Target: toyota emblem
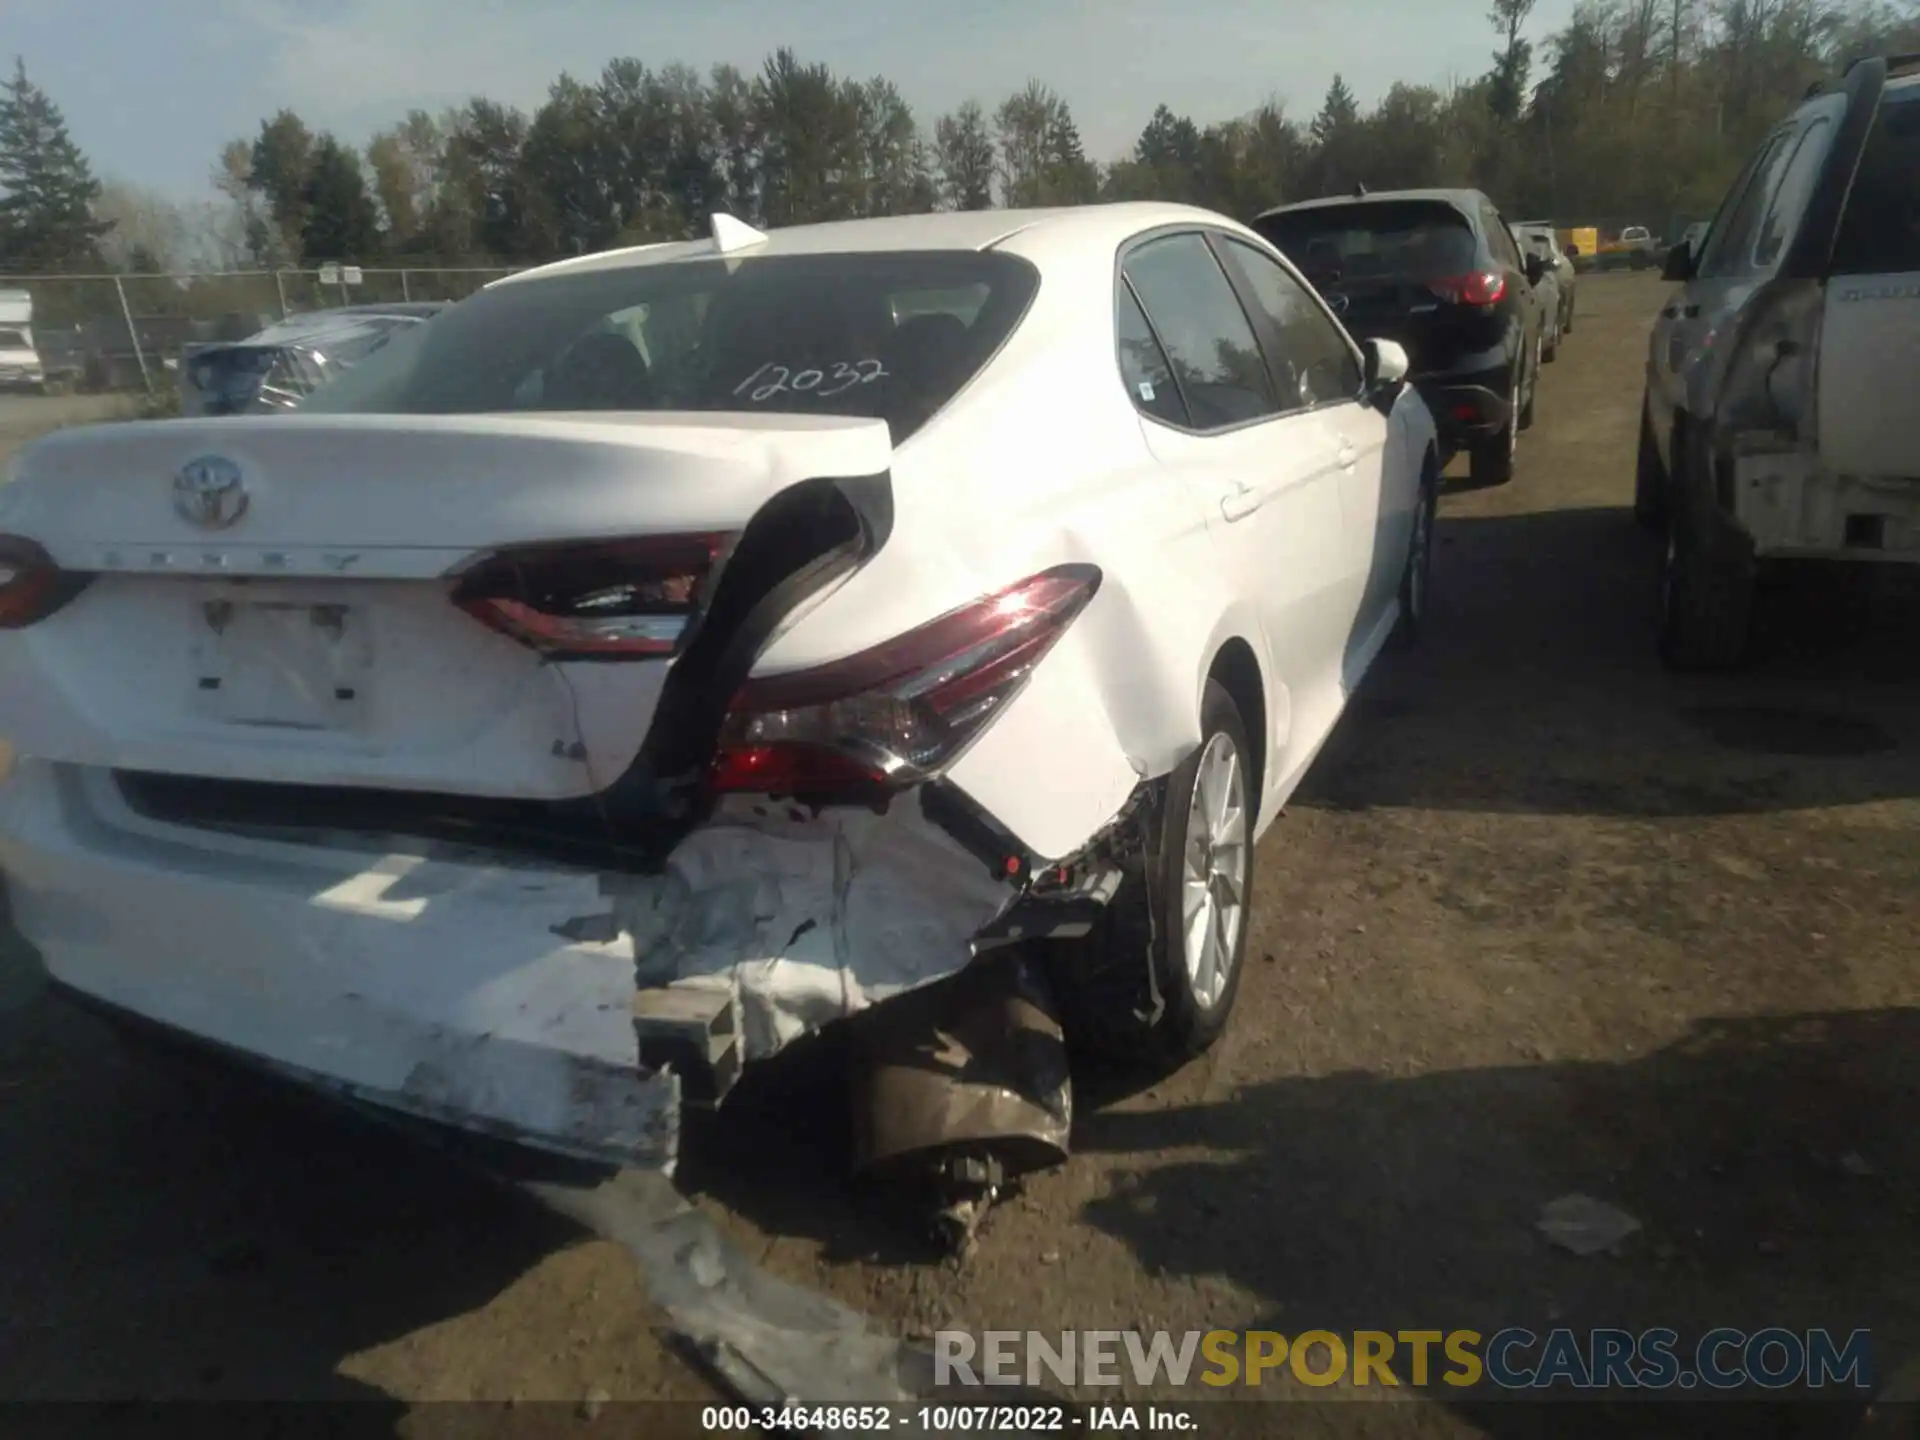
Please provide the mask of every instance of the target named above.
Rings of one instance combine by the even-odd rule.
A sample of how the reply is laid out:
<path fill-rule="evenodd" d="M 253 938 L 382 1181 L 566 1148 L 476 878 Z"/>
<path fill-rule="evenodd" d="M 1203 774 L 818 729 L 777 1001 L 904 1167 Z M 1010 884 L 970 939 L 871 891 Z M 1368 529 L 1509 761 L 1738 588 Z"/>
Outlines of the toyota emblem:
<path fill-rule="evenodd" d="M 245 514 L 249 501 L 240 466 L 225 457 L 209 455 L 190 460 L 179 469 L 173 480 L 173 502 L 175 510 L 184 521 L 201 528 L 217 530 L 231 527 Z"/>

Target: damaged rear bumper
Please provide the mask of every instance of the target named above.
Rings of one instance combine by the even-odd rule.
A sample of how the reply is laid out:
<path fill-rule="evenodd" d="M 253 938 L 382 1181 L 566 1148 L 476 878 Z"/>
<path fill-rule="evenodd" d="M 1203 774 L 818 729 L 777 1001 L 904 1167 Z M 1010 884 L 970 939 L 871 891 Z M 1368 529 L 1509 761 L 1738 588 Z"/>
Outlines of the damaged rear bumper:
<path fill-rule="evenodd" d="M 1037 908 L 990 858 L 992 835 L 960 837 L 926 817 L 923 792 L 901 797 L 883 814 L 849 808 L 815 814 L 765 802 L 735 801 L 679 844 L 658 876 L 566 869 L 438 842 L 286 831 L 276 835 L 175 824 L 131 809 L 110 772 L 28 761 L 0 788 L 0 845 L 16 926 L 67 990 L 247 1057 L 309 1086 L 423 1118 L 594 1161 L 670 1169 L 676 1154 L 682 1096 L 718 1099 L 741 1063 L 763 1059 L 802 1035 L 963 969 L 977 951 L 1042 934 L 1050 915 L 1068 932 L 1112 890 L 1079 882 Z M 660 1043 L 676 1027 L 698 1043 L 738 1048 L 718 1079 Z"/>
<path fill-rule="evenodd" d="M 0 796 L 0 848 L 16 929 L 37 948 L 54 981 L 86 997 L 251 1058 L 308 1084 L 417 1116 L 590 1159 L 665 1167 L 675 1158 L 679 1111 L 677 1079 L 640 1070 L 630 1015 L 633 980 L 630 946 L 566 942 L 547 927 L 598 902 L 596 876 L 330 845 L 297 844 L 163 825 L 132 813 L 106 773 L 33 762 L 20 764 Z"/>

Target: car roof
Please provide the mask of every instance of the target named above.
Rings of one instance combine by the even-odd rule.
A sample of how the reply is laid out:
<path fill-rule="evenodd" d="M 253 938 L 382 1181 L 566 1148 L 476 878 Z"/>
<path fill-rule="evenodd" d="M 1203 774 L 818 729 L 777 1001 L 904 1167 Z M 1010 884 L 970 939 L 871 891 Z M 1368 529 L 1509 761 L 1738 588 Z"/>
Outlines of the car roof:
<path fill-rule="evenodd" d="M 1259 219 L 1278 214 L 1341 206 L 1393 202 L 1421 201 L 1445 203 L 1470 214 L 1482 204 L 1490 203 L 1483 192 L 1471 189 L 1451 188 L 1416 188 L 1399 190 L 1322 196 L 1274 207 L 1262 212 Z"/>
<path fill-rule="evenodd" d="M 1044 209 L 967 211 L 857 219 L 767 229 L 764 240 L 736 252 L 753 257 L 971 250 L 988 251 L 1019 237 L 1018 252 L 1039 262 L 1068 257 L 1082 249 L 1110 244 L 1116 248 L 1133 235 L 1163 225 L 1198 224 L 1242 232 L 1245 227 L 1223 215 L 1191 206 L 1155 202 L 1124 202 Z M 558 275 L 611 270 L 713 256 L 718 253 L 711 237 L 610 250 L 524 270 L 491 283 L 488 288 L 525 283 Z"/>
<path fill-rule="evenodd" d="M 377 332 L 382 327 L 369 323 L 381 320 L 418 322 L 428 319 L 448 306 L 440 301 L 392 306 L 367 305 L 297 313 L 272 323 L 240 343 L 247 345 L 270 344 L 294 344 L 323 339 L 335 342 Z"/>

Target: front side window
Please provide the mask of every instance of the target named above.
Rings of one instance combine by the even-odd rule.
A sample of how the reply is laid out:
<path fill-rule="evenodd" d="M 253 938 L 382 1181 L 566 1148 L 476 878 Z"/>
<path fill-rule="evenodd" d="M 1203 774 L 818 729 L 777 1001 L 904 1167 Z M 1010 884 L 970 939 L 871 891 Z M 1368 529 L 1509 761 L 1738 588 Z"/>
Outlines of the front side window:
<path fill-rule="evenodd" d="M 979 372 L 1020 321 L 1040 282 L 1034 267 L 1015 257 L 991 253 L 934 251 L 669 260 L 512 282 L 485 290 L 427 324 L 407 327 L 311 400 L 306 409 L 334 413 L 478 414 L 523 411 L 716 411 L 838 415 L 885 419 L 899 444 Z"/>
<path fill-rule="evenodd" d="M 1190 232 L 1149 241 L 1128 254 L 1123 269 L 1167 355 L 1195 429 L 1216 429 L 1276 414 L 1281 409 L 1250 322 L 1204 237 Z"/>
<path fill-rule="evenodd" d="M 1363 382 L 1362 369 L 1346 337 L 1301 284 L 1270 256 L 1241 240 L 1225 238 L 1225 252 L 1246 282 L 1259 307 L 1277 330 L 1280 344 L 1274 367 L 1284 401 L 1310 406 L 1356 399 Z"/>

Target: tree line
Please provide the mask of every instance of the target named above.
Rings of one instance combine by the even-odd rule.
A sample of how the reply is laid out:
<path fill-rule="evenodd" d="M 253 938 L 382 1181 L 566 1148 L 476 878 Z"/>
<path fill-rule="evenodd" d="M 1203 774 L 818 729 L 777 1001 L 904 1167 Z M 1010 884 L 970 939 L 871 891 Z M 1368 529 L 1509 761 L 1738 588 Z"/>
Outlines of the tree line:
<path fill-rule="evenodd" d="M 1399 82 L 1369 109 L 1336 73 L 1314 113 L 1297 117 L 1277 98 L 1244 116 L 1207 124 L 1156 106 L 1128 155 L 1103 162 L 1087 154 L 1067 100 L 1038 79 L 992 106 L 972 100 L 926 124 L 891 80 L 847 77 L 782 47 L 756 72 L 614 59 L 592 80 L 563 74 L 532 113 L 483 97 L 437 115 L 415 110 L 359 146 L 283 110 L 224 148 L 213 171 L 219 200 L 188 213 L 133 185 L 101 185 L 22 64 L 0 89 L 0 272 L 110 265 L 139 272 L 203 263 L 230 269 L 351 260 L 363 263 L 523 263 L 700 233 L 715 211 L 769 226 L 929 210 L 1172 198 L 1244 217 L 1274 203 L 1352 189 L 1454 184 L 1484 189 L 1510 213 L 1574 223 L 1670 225 L 1709 216 L 1744 156 L 1811 83 L 1866 52 L 1920 49 L 1920 0 L 1583 0 L 1565 27 L 1535 37 L 1531 0 L 1492 0 L 1490 65 L 1482 76 L 1445 85 Z"/>

